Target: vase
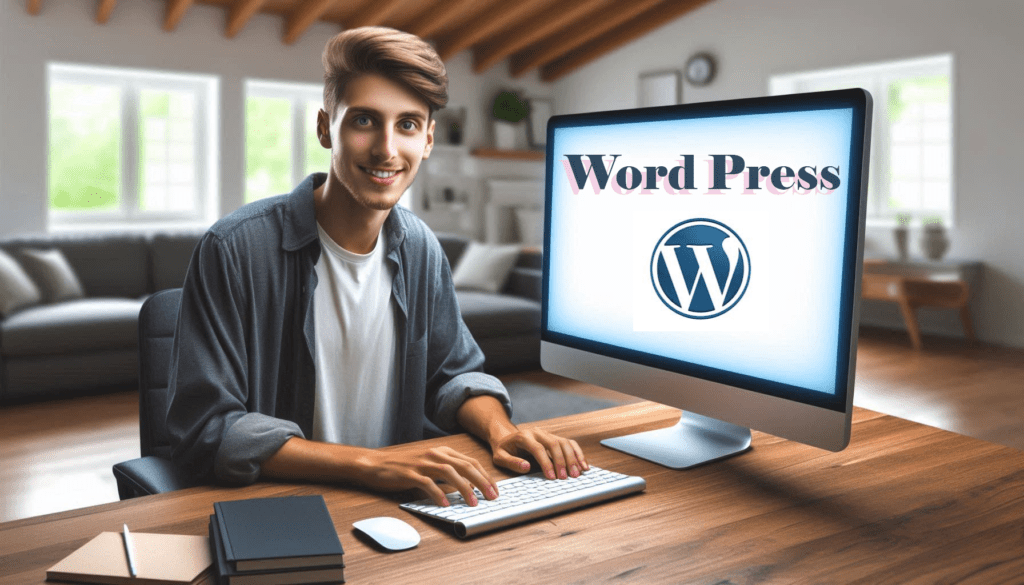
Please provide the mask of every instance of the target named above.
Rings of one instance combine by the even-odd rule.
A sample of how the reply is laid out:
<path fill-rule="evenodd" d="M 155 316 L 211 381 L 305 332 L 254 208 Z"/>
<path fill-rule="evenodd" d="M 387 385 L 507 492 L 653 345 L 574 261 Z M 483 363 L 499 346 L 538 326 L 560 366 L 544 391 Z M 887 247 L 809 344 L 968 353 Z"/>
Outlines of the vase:
<path fill-rule="evenodd" d="M 950 242 L 944 227 L 940 224 L 929 224 L 924 227 L 921 240 L 921 247 L 924 254 L 929 260 L 936 261 L 940 261 L 949 248 Z"/>
<path fill-rule="evenodd" d="M 900 225 L 894 229 L 894 237 L 896 246 L 897 256 L 900 261 L 906 261 L 908 258 L 908 227 Z"/>
<path fill-rule="evenodd" d="M 513 150 L 516 148 L 517 136 L 517 130 L 518 124 L 514 124 L 505 121 L 495 120 L 494 127 L 495 147 L 500 150 Z"/>

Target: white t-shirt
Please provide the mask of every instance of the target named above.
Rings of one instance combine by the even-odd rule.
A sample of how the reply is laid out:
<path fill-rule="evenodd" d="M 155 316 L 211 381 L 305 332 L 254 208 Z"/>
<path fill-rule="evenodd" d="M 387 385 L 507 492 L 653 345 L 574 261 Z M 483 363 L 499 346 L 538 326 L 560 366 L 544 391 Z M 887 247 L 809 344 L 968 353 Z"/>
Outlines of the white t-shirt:
<path fill-rule="evenodd" d="M 312 440 L 374 448 L 388 445 L 398 406 L 397 395 L 398 370 L 395 310 L 391 301 L 393 277 L 385 263 L 383 237 L 379 233 L 374 250 L 365 255 L 353 253 L 336 244 L 318 224 L 322 252 L 315 268 L 318 279 L 314 300 L 315 347 L 316 355 L 316 392 Z"/>

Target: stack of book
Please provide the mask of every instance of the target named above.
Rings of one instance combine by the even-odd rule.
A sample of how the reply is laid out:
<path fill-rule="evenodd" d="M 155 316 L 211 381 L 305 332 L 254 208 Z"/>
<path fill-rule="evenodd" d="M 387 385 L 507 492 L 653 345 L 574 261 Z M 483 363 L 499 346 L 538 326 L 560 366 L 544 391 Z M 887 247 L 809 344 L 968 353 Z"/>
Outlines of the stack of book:
<path fill-rule="evenodd" d="M 220 585 L 263 585 L 319 583 L 344 583 L 343 549 L 322 495 L 269 498 L 216 502 L 210 520 L 210 546 Z"/>

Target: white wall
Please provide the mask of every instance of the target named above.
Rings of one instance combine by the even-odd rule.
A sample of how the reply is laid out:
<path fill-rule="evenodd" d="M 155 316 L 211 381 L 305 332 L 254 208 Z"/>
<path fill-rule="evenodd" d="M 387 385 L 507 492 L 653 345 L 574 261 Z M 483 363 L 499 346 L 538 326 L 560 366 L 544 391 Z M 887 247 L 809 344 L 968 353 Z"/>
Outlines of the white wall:
<path fill-rule="evenodd" d="M 311 27 L 294 46 L 280 42 L 283 21 L 280 17 L 257 15 L 235 39 L 227 39 L 223 32 L 226 11 L 217 7 L 197 4 L 190 8 L 175 31 L 168 34 L 161 29 L 165 6 L 164 0 L 136 0 L 118 3 L 107 25 L 95 24 L 95 2 L 44 2 L 40 16 L 28 15 L 24 2 L 0 1 L 0 137 L 0 236 L 20 232 L 42 232 L 47 230 L 46 172 L 47 168 L 46 63 L 53 61 L 211 74 L 220 78 L 220 177 L 219 210 L 222 215 L 240 206 L 244 199 L 243 97 L 245 78 L 322 83 L 321 53 L 324 45 L 341 28 L 320 22 Z M 491 143 L 488 123 L 491 99 L 500 88 L 513 88 L 534 97 L 549 97 L 552 86 L 540 83 L 535 75 L 511 82 L 504 67 L 495 67 L 483 75 L 473 75 L 470 52 L 464 52 L 448 62 L 451 106 L 467 106 L 466 143 L 473 148 Z M 496 176 L 539 175 L 542 169 L 519 164 L 486 162 L 479 165 L 483 173 Z"/>
<path fill-rule="evenodd" d="M 718 57 L 719 75 L 708 87 L 683 86 L 684 103 L 767 95 L 770 75 L 951 52 L 954 57 L 954 111 L 956 225 L 951 231 L 950 259 L 975 259 L 985 262 L 983 282 L 974 303 L 975 326 L 980 337 L 987 342 L 1024 347 L 1024 236 L 1020 227 L 1024 213 L 1021 167 L 1024 162 L 1024 34 L 1024 2 L 1012 0 L 778 0 L 766 3 L 747 0 L 716 0 L 554 83 L 558 114 L 636 107 L 636 80 L 641 72 L 662 69 L 682 69 L 687 57 L 704 49 Z M 959 335 L 959 324 L 954 311 L 922 310 L 922 327 L 927 331 Z M 891 234 L 885 230 L 868 230 L 867 254 L 877 256 L 894 255 Z M 864 322 L 899 322 L 895 306 L 865 306 Z"/>

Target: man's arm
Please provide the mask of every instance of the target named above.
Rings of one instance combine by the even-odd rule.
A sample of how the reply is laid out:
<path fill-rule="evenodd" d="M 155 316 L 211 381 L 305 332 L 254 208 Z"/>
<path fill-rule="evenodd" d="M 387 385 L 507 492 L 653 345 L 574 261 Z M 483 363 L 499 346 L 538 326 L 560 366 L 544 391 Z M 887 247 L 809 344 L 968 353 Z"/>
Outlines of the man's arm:
<path fill-rule="evenodd" d="M 233 254 L 218 236 L 208 233 L 201 239 L 194 252 L 183 288 L 169 374 L 167 426 L 173 459 L 177 465 L 203 480 L 239 484 L 252 483 L 258 477 L 260 461 L 276 451 L 289 437 L 303 435 L 296 423 L 249 411 L 246 404 L 250 392 L 248 376 L 250 356 L 245 345 L 245 303 L 241 301 L 249 293 L 241 289 L 241 271 Z"/>
<path fill-rule="evenodd" d="M 293 436 L 274 454 L 262 463 L 260 474 L 264 477 L 332 482 L 345 482 L 386 491 L 397 491 L 419 488 L 439 506 L 449 506 L 445 493 L 435 482 L 442 481 L 456 488 L 471 507 L 477 503 L 473 488 L 479 489 L 488 500 L 498 497 L 497 487 L 477 461 L 448 447 L 434 447 L 412 452 L 395 452 L 311 441 Z"/>
<path fill-rule="evenodd" d="M 362 486 L 390 491 L 419 488 L 439 506 L 450 505 L 444 492 L 435 482 L 443 481 L 457 489 L 470 506 L 476 505 L 474 486 L 490 500 L 499 496 L 496 485 L 479 462 L 448 447 L 435 447 L 413 452 L 395 452 L 310 441 L 299 437 L 292 437 L 274 454 L 261 464 L 262 476 L 274 478 L 353 483 Z M 521 430 L 511 423 L 501 402 L 492 396 L 483 395 L 468 398 L 458 412 L 459 423 L 470 432 L 484 440 L 491 446 L 495 464 L 520 472 L 530 471 L 530 462 L 515 455 L 518 450 L 529 453 L 538 463 L 548 479 L 576 477 L 589 467 L 576 441 L 556 436 L 540 429 Z"/>

